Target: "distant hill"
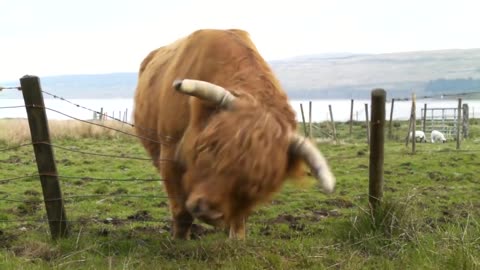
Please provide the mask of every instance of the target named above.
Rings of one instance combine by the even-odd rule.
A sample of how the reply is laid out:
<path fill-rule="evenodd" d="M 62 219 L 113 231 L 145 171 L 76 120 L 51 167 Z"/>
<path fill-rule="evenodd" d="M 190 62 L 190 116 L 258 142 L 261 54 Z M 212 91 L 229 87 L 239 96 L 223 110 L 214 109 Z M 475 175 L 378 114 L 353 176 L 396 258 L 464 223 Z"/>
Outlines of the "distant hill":
<path fill-rule="evenodd" d="M 445 50 L 410 52 L 382 54 L 363 54 L 341 53 L 314 55 L 306 55 L 269 62 L 288 94 L 290 98 L 299 99 L 328 98 L 369 98 L 371 89 L 379 87 L 387 90 L 388 98 L 409 96 L 414 91 L 419 95 L 429 95 L 437 93 L 447 93 L 467 91 L 480 91 L 480 49 L 469 49 L 467 50 Z M 42 77 L 41 81 L 43 89 L 67 98 L 132 98 L 137 80 L 137 72 L 121 73 L 85 75 L 70 75 L 46 77 Z M 19 97 L 7 92 L 0 94 L 0 98 Z"/>

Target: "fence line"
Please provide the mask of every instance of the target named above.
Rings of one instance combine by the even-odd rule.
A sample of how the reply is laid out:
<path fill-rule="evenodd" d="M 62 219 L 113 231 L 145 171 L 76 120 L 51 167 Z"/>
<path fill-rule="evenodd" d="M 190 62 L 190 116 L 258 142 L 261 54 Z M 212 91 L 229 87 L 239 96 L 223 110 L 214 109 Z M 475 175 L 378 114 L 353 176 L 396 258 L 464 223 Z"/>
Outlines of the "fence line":
<path fill-rule="evenodd" d="M 23 144 L 15 146 L 2 149 L 0 149 L 0 152 L 6 152 L 6 151 L 18 149 L 23 147 L 33 145 L 33 143 L 27 143 Z"/>
<path fill-rule="evenodd" d="M 146 137 L 133 134 L 124 131 L 111 127 L 106 126 L 101 124 L 95 123 L 85 120 L 80 119 L 78 118 L 59 111 L 57 110 L 46 107 L 43 107 L 43 108 L 57 113 L 75 120 L 89 124 L 98 126 L 116 131 L 129 136 L 135 137 L 146 140 L 156 143 L 161 144 L 168 145 L 168 142 L 163 142 L 151 139 Z M 174 138 L 168 136 L 163 136 L 165 137 L 167 141 Z M 31 105 L 29 106 L 36 107 L 42 107 L 42 106 L 35 105 Z"/>
<path fill-rule="evenodd" d="M 21 91 L 21 87 L 19 86 L 14 86 L 8 87 L 0 86 L 0 91 L 4 90 L 5 89 L 15 89 Z"/>
<path fill-rule="evenodd" d="M 8 109 L 19 108 L 23 108 L 26 106 L 24 105 L 17 105 L 15 106 L 4 106 L 0 107 L 0 109 Z"/>
<path fill-rule="evenodd" d="M 118 156 L 116 155 L 105 154 L 88 152 L 71 149 L 63 146 L 56 145 L 46 142 L 36 142 L 32 144 L 42 144 L 49 145 L 55 148 L 61 149 L 66 151 L 78 153 L 82 154 L 98 156 L 115 158 L 119 158 L 137 160 L 144 160 L 153 161 L 153 158 L 136 157 L 125 155 Z M 158 159 L 158 161 L 174 161 L 171 159 Z"/>
<path fill-rule="evenodd" d="M 28 203 L 38 203 L 64 200 L 67 201 L 74 201 L 79 199 L 115 197 L 116 198 L 168 198 L 168 196 L 161 195 L 111 194 L 85 194 L 83 195 L 74 195 L 57 198 L 23 200 L 15 198 L 9 198 L 8 195 L 0 199 L 4 201 Z M 167 142 L 156 141 L 152 139 L 128 133 L 118 129 L 80 119 L 69 115 L 54 109 L 36 105 L 27 105 L 25 106 L 18 106 L 0 107 L 6 109 L 11 108 L 30 107 L 41 108 L 52 111 L 78 121 L 98 126 L 116 131 L 130 136 L 139 138 L 162 144 L 167 144 L 175 139 L 173 137 L 157 134 L 155 136 L 165 139 Z M 42 173 L 44 174 L 28 175 L 4 179 L 0 179 L 0 183 L 4 183 L 8 182 L 32 177 L 49 176 L 55 176 L 59 178 L 70 179 L 78 179 L 87 181 L 142 181 L 146 182 L 163 181 L 163 179 L 126 179 L 98 178 L 74 176 L 63 176 L 55 174 Z M 23 144 L 18 146 L 1 149 L 0 152 L 16 149 L 29 145 L 40 144 L 44 144 L 67 151 L 90 155 L 118 158 L 144 160 L 153 160 L 149 158 L 132 157 L 124 155 L 120 156 L 87 152 L 71 149 L 67 147 L 54 145 L 48 142 L 31 142 L 33 143 Z M 43 91 L 42 92 L 81 108 L 100 114 L 99 112 L 82 106 L 50 93 Z M 367 153 L 364 155 L 359 155 L 346 157 L 344 156 L 330 157 L 330 159 L 340 159 L 369 158 Z M 480 92 L 467 92 L 469 93 L 441 94 L 442 98 L 445 96 L 455 96 L 475 94 Z M 107 117 L 135 128 L 135 125 L 107 115 Z M 467 150 L 445 151 L 455 153 L 459 151 L 464 152 L 480 152 L 480 150 L 472 149 L 465 149 Z M 408 153 L 394 152 L 396 153 L 387 153 L 390 155 L 408 155 Z M 65 220 L 50 220 L 46 219 L 40 222 L 60 222 Z M 140 220 L 124 219 L 127 221 L 152 221 L 151 219 L 145 220 Z M 434 96 L 424 96 L 418 98 L 432 98 L 440 95 Z M 168 159 L 161 159 L 158 161 L 169 161 L 174 162 L 174 160 Z M 0 220 L 0 222 L 16 222 L 12 220 Z M 408 98 L 404 99 L 398 98 L 393 98 L 396 100 L 411 100 Z M 108 222 L 114 222 L 122 219 L 113 219 Z M 85 222 L 85 220 L 72 221 L 75 222 Z M 297 194 L 294 191 L 288 194 Z M 92 221 L 98 221 L 93 218 Z M 152 220 L 156 222 L 161 220 Z M 20 87 L 15 87 L 20 90 Z M 137 126 L 137 128 L 144 129 L 142 128 Z M 1 88 L 1 90 L 8 88 Z M 69 220 L 68 222 L 73 222 Z M 296 192 L 299 193 L 305 192 Z"/>
<path fill-rule="evenodd" d="M 74 103 L 64 98 L 48 92 L 43 90 L 40 90 L 44 93 L 55 98 L 55 99 L 59 99 L 66 102 L 71 104 L 79 108 L 84 109 L 102 116 L 102 117 L 106 117 L 124 124 L 144 130 L 149 131 L 158 137 L 165 137 L 167 141 L 168 139 L 169 141 L 170 136 L 165 136 L 161 134 L 156 133 L 156 131 L 152 129 L 148 128 L 146 128 L 133 124 L 119 119 L 112 116 L 108 116 L 108 115 L 103 113 L 86 107 L 79 104 Z"/>
<path fill-rule="evenodd" d="M 2 179 L 0 179 L 0 184 L 2 184 L 17 180 L 21 180 L 26 178 L 35 177 L 39 177 L 43 175 L 52 176 L 56 176 L 61 179 L 77 179 L 87 181 L 100 181 L 123 182 L 156 182 L 163 181 L 163 179 L 159 178 L 153 178 L 149 179 L 145 178 L 103 178 L 84 176 L 68 176 L 62 175 L 42 174 L 31 174 L 33 175 L 28 175 L 8 178 Z"/>
<path fill-rule="evenodd" d="M 436 98 L 441 97 L 439 98 L 443 99 L 443 97 L 449 97 L 466 96 L 474 94 L 480 94 L 480 91 L 474 91 L 470 92 L 465 92 L 445 94 L 439 94 L 427 96 L 416 96 L 416 99 L 429 99 Z M 398 98 L 394 97 L 391 99 L 395 99 L 397 101 L 410 101 L 413 99 L 410 97 Z"/>

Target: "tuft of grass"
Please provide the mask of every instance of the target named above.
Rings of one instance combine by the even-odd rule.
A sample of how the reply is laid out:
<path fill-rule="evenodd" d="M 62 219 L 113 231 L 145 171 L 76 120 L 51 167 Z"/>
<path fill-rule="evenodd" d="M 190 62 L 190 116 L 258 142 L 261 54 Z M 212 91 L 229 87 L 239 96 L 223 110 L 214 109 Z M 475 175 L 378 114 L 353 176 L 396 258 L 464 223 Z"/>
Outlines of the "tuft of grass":
<path fill-rule="evenodd" d="M 418 232 L 424 223 L 418 218 L 418 214 L 414 206 L 415 196 L 403 196 L 398 199 L 387 197 L 383 198 L 380 204 L 374 209 L 371 207 L 363 208 L 359 207 L 358 213 L 354 215 L 336 232 L 337 238 L 357 247 L 371 255 L 378 255 L 387 253 L 394 254 L 402 246 L 401 244 L 406 241 L 416 241 Z"/>

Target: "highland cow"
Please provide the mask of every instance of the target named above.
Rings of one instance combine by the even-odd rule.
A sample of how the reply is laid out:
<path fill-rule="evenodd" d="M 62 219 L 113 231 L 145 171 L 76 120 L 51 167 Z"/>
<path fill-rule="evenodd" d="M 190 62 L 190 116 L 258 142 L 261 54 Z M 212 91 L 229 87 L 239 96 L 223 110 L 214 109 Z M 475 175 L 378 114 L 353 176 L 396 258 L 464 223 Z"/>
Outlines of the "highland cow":
<path fill-rule="evenodd" d="M 294 179 L 304 176 L 304 163 L 308 166 L 313 176 L 319 180 L 324 192 L 329 193 L 334 191 L 336 181 L 321 152 L 308 140 L 297 134 L 297 123 L 294 112 L 285 93 L 269 66 L 259 53 L 246 31 L 236 29 L 230 30 L 205 29 L 196 31 L 170 44 L 152 51 L 141 63 L 134 101 L 134 117 L 136 132 L 142 137 L 141 141 L 163 178 L 173 221 L 173 238 L 189 239 L 191 226 L 195 218 L 209 224 L 229 228 L 229 237 L 235 239 L 245 239 L 245 220 L 256 206 L 269 200 L 288 178 Z"/>

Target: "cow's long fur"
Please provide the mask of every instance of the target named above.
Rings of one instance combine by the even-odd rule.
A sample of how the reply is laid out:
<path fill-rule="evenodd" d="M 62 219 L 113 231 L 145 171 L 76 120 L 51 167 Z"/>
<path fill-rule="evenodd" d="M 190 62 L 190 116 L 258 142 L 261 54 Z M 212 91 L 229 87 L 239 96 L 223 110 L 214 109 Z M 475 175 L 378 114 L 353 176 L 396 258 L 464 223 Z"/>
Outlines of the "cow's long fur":
<path fill-rule="evenodd" d="M 221 213 L 223 223 L 237 228 L 242 238 L 242 222 L 257 204 L 265 201 L 280 188 L 286 178 L 299 176 L 303 172 L 301 159 L 289 152 L 289 134 L 296 132 L 297 126 L 295 115 L 279 82 L 250 39 L 248 33 L 242 30 L 218 30 L 209 29 L 197 31 L 171 44 L 152 51 L 141 63 L 135 97 L 134 119 L 137 133 L 145 137 L 161 141 L 161 145 L 142 138 L 142 143 L 152 157 L 164 180 L 174 221 L 174 237 L 188 238 L 193 212 L 206 207 L 212 213 Z M 172 81 L 184 78 L 202 80 L 222 86 L 232 92 L 238 100 L 232 110 L 221 110 L 208 102 L 176 92 L 172 88 Z M 219 224 L 214 220 L 204 218 L 205 223 Z"/>

